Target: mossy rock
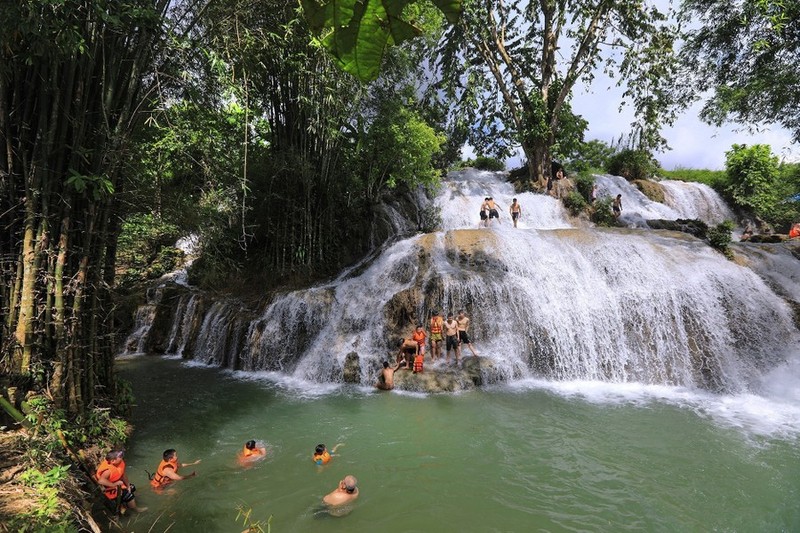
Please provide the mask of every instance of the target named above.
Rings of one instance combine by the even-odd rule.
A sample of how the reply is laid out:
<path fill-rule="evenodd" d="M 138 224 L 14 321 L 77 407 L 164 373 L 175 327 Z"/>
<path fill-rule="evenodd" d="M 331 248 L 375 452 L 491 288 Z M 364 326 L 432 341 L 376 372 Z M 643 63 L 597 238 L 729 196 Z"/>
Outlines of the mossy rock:
<path fill-rule="evenodd" d="M 643 193 L 646 197 L 655 202 L 664 203 L 665 199 L 664 190 L 660 183 L 649 180 L 634 180 L 632 183 L 636 186 L 639 191 Z"/>
<path fill-rule="evenodd" d="M 452 361 L 449 366 L 443 363 L 434 365 L 426 361 L 424 371 L 420 373 L 415 373 L 409 370 L 398 370 L 394 375 L 395 389 L 417 392 L 430 393 L 455 392 L 470 389 L 484 384 L 484 374 L 492 374 L 493 366 L 491 360 L 484 357 L 465 357 L 458 367 Z"/>

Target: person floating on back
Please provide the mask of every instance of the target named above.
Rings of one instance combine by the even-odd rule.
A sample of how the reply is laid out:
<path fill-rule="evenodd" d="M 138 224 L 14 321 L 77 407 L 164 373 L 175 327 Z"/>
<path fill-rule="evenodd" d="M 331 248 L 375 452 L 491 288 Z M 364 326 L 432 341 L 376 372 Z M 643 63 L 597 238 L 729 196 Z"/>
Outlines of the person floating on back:
<path fill-rule="evenodd" d="M 95 474 L 95 479 L 102 489 L 105 497 L 115 503 L 119 497 L 119 510 L 122 515 L 127 508 L 138 512 L 142 512 L 148 509 L 144 507 L 137 507 L 134 494 L 136 489 L 134 485 L 130 483 L 125 472 L 126 465 L 123 459 L 124 453 L 122 450 L 114 450 L 107 453 L 104 460 L 99 465 Z"/>
<path fill-rule="evenodd" d="M 254 440 L 250 440 L 244 445 L 243 449 L 239 455 L 239 462 L 244 466 L 250 465 L 266 457 L 266 448 L 262 442 Z"/>
<path fill-rule="evenodd" d="M 178 474 L 179 467 L 186 467 L 198 464 L 201 460 L 197 460 L 191 463 L 179 463 L 176 449 L 168 449 L 163 452 L 163 457 L 156 471 L 151 478 L 151 485 L 157 492 L 176 481 L 194 477 L 197 475 L 195 471 L 185 476 Z"/>
<path fill-rule="evenodd" d="M 315 449 L 312 459 L 318 466 L 324 465 L 330 462 L 332 457 L 336 452 L 339 447 L 343 445 L 343 443 L 339 443 L 329 452 L 324 444 L 318 444 Z"/>

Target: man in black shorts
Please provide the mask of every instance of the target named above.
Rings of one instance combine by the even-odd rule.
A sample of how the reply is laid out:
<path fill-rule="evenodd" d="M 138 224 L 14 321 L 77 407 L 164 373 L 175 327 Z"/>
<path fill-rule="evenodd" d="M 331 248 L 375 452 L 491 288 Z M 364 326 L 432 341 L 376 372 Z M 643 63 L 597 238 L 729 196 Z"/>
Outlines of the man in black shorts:
<path fill-rule="evenodd" d="M 452 314 L 448 314 L 447 319 L 444 323 L 444 327 L 446 338 L 446 363 L 449 364 L 451 350 L 455 351 L 455 360 L 457 366 L 460 362 L 460 355 L 461 355 L 459 342 L 458 329 L 458 325 Z"/>
<path fill-rule="evenodd" d="M 469 326 L 470 320 L 465 314 L 464 310 L 460 310 L 458 314 L 458 318 L 456 319 L 460 345 L 467 345 L 471 351 L 474 358 L 478 356 L 473 347 L 470 339 L 467 333 L 467 330 Z"/>

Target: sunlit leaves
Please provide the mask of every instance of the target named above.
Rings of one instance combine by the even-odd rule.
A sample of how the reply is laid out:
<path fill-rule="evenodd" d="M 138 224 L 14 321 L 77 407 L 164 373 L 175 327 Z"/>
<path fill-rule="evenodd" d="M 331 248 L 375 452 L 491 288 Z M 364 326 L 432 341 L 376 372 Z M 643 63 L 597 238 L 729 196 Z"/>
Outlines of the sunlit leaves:
<path fill-rule="evenodd" d="M 421 32 L 414 22 L 404 19 L 404 9 L 416 0 L 300 0 L 311 30 L 318 36 L 321 43 L 333 56 L 342 69 L 356 76 L 363 81 L 373 81 L 378 75 L 383 58 L 387 48 L 412 38 Z M 457 21 L 461 10 L 461 0 L 432 0 L 451 23 Z"/>

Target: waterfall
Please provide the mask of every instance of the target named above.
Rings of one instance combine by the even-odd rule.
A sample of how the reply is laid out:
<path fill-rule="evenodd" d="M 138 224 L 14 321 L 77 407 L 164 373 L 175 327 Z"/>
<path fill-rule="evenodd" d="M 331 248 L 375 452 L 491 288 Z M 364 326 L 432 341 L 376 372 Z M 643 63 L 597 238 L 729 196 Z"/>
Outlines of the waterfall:
<path fill-rule="evenodd" d="M 727 220 L 735 220 L 736 218 L 734 214 L 717 192 L 707 185 L 699 183 L 670 180 L 663 180 L 658 182 L 663 188 L 665 195 L 665 204 L 671 207 L 679 214 L 679 218 L 688 219 L 699 219 L 710 225 L 715 225 Z"/>
<path fill-rule="evenodd" d="M 129 334 L 124 343 L 123 348 L 123 355 L 141 354 L 146 352 L 152 326 L 154 322 L 158 305 L 164 292 L 159 288 L 152 288 L 147 291 L 146 298 L 146 304 L 139 306 L 136 312 L 133 331 Z"/>
<path fill-rule="evenodd" d="M 500 217 L 500 224 L 512 224 L 508 210 L 513 198 L 517 198 L 523 210 L 518 228 L 555 229 L 572 227 L 559 200 L 547 195 L 528 193 L 515 193 L 512 184 L 506 181 L 504 173 L 470 170 L 461 172 L 452 172 L 443 184 L 443 189 L 436 198 L 435 205 L 441 210 L 442 220 L 442 229 L 447 230 L 473 228 L 478 228 L 480 219 L 479 212 L 485 197 L 492 197 L 498 206 Z"/>
<path fill-rule="evenodd" d="M 716 191 L 701 183 L 670 180 L 653 181 L 653 184 L 660 187 L 664 193 L 664 203 L 656 202 L 644 195 L 636 186 L 619 176 L 595 175 L 595 179 L 598 186 L 598 197 L 608 196 L 613 198 L 622 193 L 623 205 L 623 212 L 620 219 L 630 227 L 647 228 L 647 219 L 665 219 L 669 220 L 686 219 L 698 219 L 710 225 L 715 225 L 726 220 L 735 220 L 735 215 Z"/>
<path fill-rule="evenodd" d="M 789 305 L 754 270 L 728 260 L 695 237 L 634 229 L 573 227 L 561 204 L 548 196 L 529 193 L 516 194 L 501 174 L 468 170 L 449 174 L 434 203 L 442 215 L 441 231 L 394 241 L 364 263 L 327 284 L 279 296 L 255 317 L 234 301 L 216 301 L 205 311 L 193 296 L 185 296 L 169 337 L 169 349 L 204 362 L 247 371 L 269 370 L 312 382 L 340 382 L 348 354 L 357 353 L 363 385 L 373 382 L 381 361 L 395 355 L 398 335 L 408 335 L 416 322 L 426 323 L 433 310 L 454 314 L 463 308 L 472 319 L 471 335 L 477 351 L 493 364 L 493 378 L 508 380 L 536 377 L 552 380 L 594 380 L 615 383 L 663 384 L 739 393 L 758 389 L 761 376 L 791 358 L 799 337 Z M 624 193 L 624 216 L 631 225 L 648 218 L 679 218 L 693 196 L 687 194 L 673 207 L 651 201 L 620 178 L 599 176 L 601 194 Z M 500 207 L 501 221 L 488 228 L 478 227 L 479 204 L 490 195 Z M 524 211 L 517 229 L 512 227 L 507 207 L 515 196 Z M 723 213 L 722 206 L 706 211 Z"/>
<path fill-rule="evenodd" d="M 175 315 L 169 335 L 168 339 L 166 354 L 182 356 L 186 347 L 188 341 L 193 332 L 192 329 L 192 323 L 196 317 L 200 300 L 197 294 L 191 294 L 182 296 L 176 309 Z"/>

